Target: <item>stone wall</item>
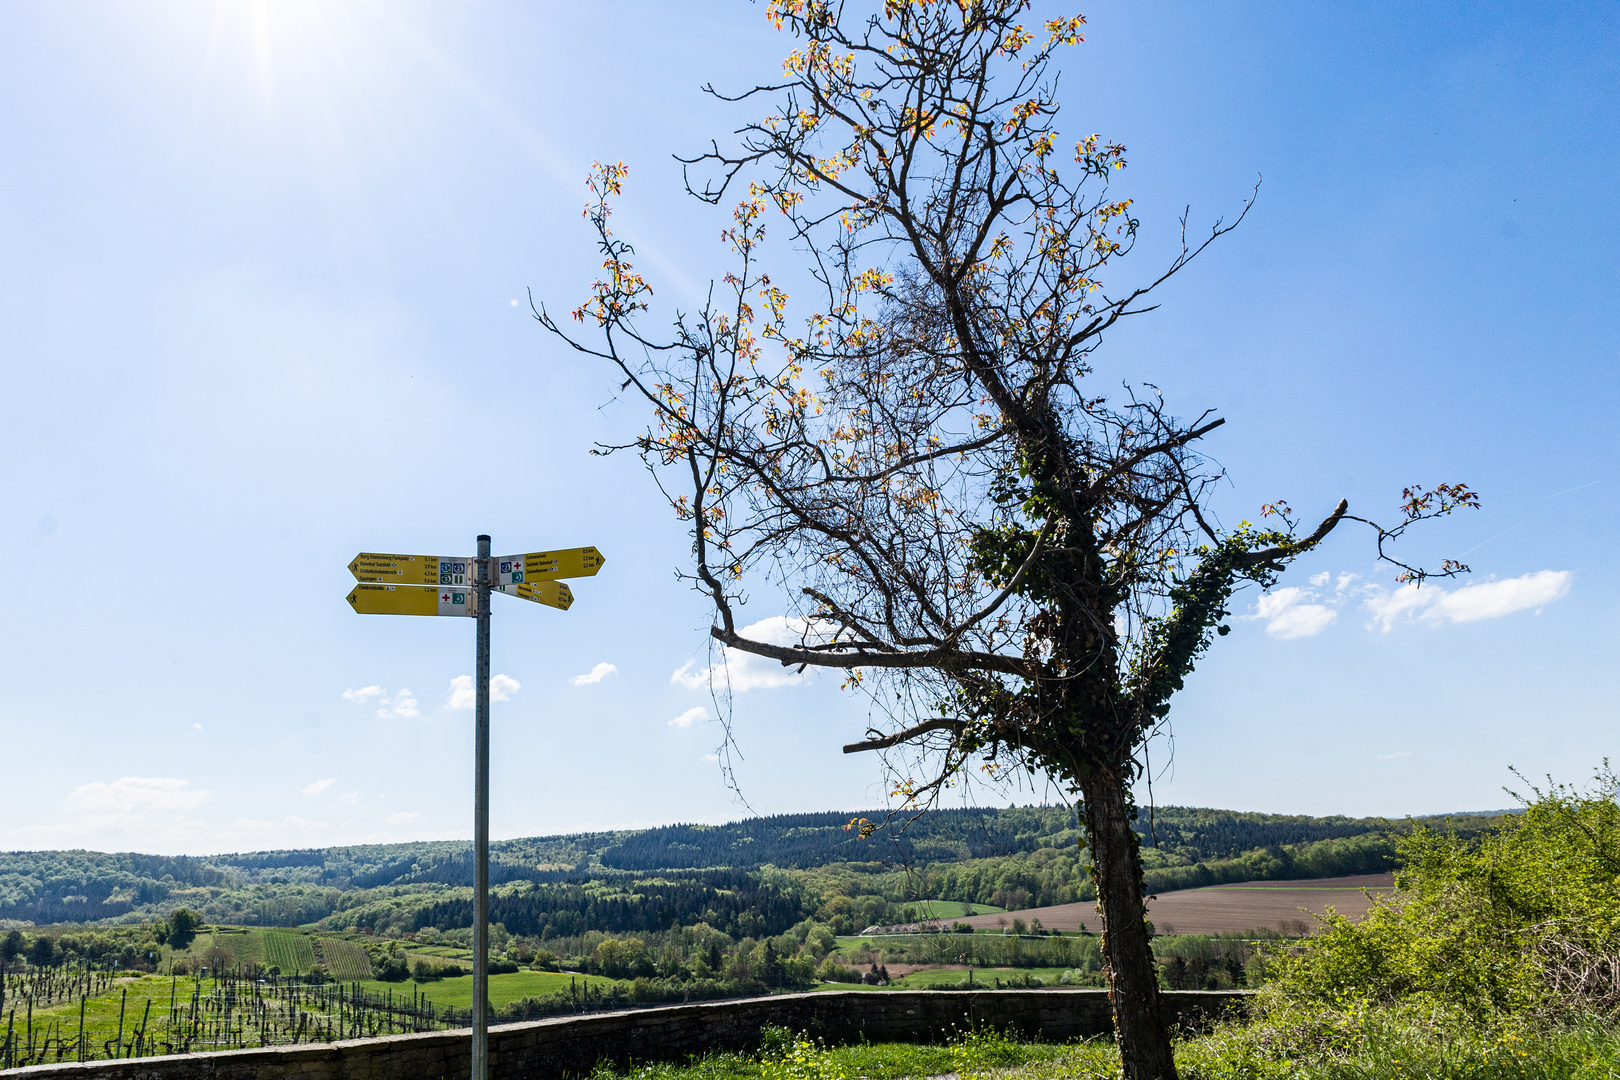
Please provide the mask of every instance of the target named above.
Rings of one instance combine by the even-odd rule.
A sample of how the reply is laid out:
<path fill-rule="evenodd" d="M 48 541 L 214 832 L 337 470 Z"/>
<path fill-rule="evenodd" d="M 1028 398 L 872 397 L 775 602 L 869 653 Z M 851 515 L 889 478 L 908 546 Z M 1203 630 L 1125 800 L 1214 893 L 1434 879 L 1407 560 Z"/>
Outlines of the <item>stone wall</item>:
<path fill-rule="evenodd" d="M 1103 1035 L 1112 1027 L 1105 991 L 1052 989 L 983 991 L 839 991 L 793 994 L 562 1017 L 490 1028 L 491 1080 L 554 1080 L 586 1073 L 601 1060 L 676 1060 L 713 1050 L 753 1049 L 764 1025 L 777 1025 L 840 1043 L 864 1037 L 872 1041 L 940 1041 L 954 1028 L 988 1025 L 1054 1040 Z M 91 1080 L 465 1080 L 469 1076 L 470 1032 L 466 1029 L 338 1042 L 113 1061 L 40 1065 L 0 1072 L 3 1077 L 80 1077 Z M 1247 991 L 1162 992 L 1167 1021 L 1193 1028 L 1228 1010 L 1243 1007 Z"/>

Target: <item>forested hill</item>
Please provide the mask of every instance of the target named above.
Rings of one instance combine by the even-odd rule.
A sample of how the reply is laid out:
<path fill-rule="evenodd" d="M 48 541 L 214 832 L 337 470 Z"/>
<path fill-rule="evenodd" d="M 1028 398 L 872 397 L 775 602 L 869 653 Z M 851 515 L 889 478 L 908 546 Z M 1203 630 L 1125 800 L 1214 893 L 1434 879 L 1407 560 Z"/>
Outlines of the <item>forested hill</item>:
<path fill-rule="evenodd" d="M 652 829 L 519 839 L 492 843 L 491 884 L 531 883 L 535 887 L 596 882 L 612 885 L 650 878 L 685 879 L 718 869 L 754 873 L 765 867 L 817 878 L 817 888 L 849 875 L 902 874 L 907 882 L 927 881 L 941 899 L 1015 898 L 1020 889 L 1035 899 L 1080 895 L 1084 888 L 1078 819 L 1069 808 L 1016 807 L 933 811 L 919 815 L 891 816 L 879 811 L 810 813 L 757 818 L 720 825 L 674 825 Z M 187 903 L 205 908 L 221 920 L 262 925 L 299 925 L 365 906 L 382 894 L 424 896 L 471 883 L 470 844 L 458 840 L 177 857 L 66 851 L 0 853 L 0 922 L 94 922 L 148 917 Z M 1316 818 L 1162 806 L 1138 821 L 1151 888 L 1161 890 L 1249 877 L 1321 876 L 1387 867 L 1389 829 L 1408 827 L 1380 819 Z M 1471 833 L 1492 827 L 1497 815 L 1457 815 L 1424 823 Z M 877 828 L 868 835 L 847 825 L 862 818 Z"/>
<path fill-rule="evenodd" d="M 1004 856 L 1047 848 L 1075 847 L 1081 842 L 1077 813 L 1069 808 L 1030 808 L 939 810 L 918 817 L 824 813 L 762 817 L 717 826 L 673 825 L 633 833 L 600 852 L 602 866 L 635 871 L 688 868 L 775 866 L 800 870 L 837 863 L 878 861 L 908 864 L 927 864 Z M 1144 814 L 1135 826 L 1145 846 L 1158 847 L 1196 861 L 1232 857 L 1254 849 L 1350 837 L 1381 831 L 1389 824 L 1382 819 L 1319 818 L 1171 807 Z M 846 825 L 862 817 L 880 827 L 866 839 Z"/>
<path fill-rule="evenodd" d="M 631 834 L 601 852 L 599 859 L 604 867 L 637 871 L 773 865 L 794 870 L 850 862 L 929 863 L 991 857 L 1079 844 L 1078 820 L 1070 808 L 1029 808 L 942 810 L 917 816 L 840 812 L 812 813 L 755 818 L 721 825 L 671 825 Z M 849 825 L 863 820 L 878 828 L 863 838 L 862 830 Z"/>

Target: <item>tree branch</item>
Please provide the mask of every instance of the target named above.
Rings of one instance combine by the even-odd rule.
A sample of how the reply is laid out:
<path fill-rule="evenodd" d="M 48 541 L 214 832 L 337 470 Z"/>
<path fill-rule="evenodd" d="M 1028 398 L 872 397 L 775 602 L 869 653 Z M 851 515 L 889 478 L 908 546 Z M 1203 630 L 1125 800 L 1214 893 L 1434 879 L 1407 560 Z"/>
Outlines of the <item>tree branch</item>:
<path fill-rule="evenodd" d="M 885 749 L 914 739 L 934 731 L 947 729 L 959 732 L 967 726 L 966 721 L 940 717 L 930 719 L 889 735 L 845 745 L 842 750 L 846 754 Z"/>

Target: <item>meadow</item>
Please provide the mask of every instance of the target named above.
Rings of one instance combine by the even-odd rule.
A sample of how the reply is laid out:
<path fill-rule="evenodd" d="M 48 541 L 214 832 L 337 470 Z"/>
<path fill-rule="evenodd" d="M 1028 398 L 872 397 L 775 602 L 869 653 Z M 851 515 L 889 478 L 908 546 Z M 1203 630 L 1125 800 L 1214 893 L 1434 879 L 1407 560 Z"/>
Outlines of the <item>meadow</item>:
<path fill-rule="evenodd" d="M 1579 1025 L 1542 1033 L 1536 1038 L 1462 1031 L 1443 1034 L 1417 1022 L 1375 1022 L 1353 1033 L 1350 1043 L 1327 1050 L 1308 1044 L 1280 1046 L 1266 1038 L 1277 1033 L 1258 1026 L 1224 1025 L 1203 1036 L 1178 1040 L 1175 1059 L 1184 1080 L 1532 1080 L 1611 1080 L 1620 1073 L 1620 1036 L 1601 1026 Z M 777 1029 L 768 1030 L 760 1054 L 715 1054 L 684 1063 L 640 1063 L 627 1068 L 599 1067 L 590 1080 L 846 1080 L 895 1080 L 953 1075 L 963 1080 L 1116 1080 L 1121 1076 L 1118 1052 L 1109 1038 L 1066 1043 L 1025 1041 L 988 1030 L 956 1032 L 937 1045 L 885 1044 L 830 1046 Z"/>
<path fill-rule="evenodd" d="M 991 915 L 1003 912 L 1004 908 L 988 904 L 980 904 L 958 901 L 934 900 L 915 901 L 910 907 L 914 907 L 918 920 L 937 920 L 966 918 L 977 915 Z"/>
<path fill-rule="evenodd" d="M 624 986 L 623 980 L 566 972 L 521 971 L 513 973 L 498 973 L 489 976 L 489 994 L 491 1006 L 498 1008 L 530 998 L 537 998 L 583 990 L 587 985 L 595 992 Z M 469 976 L 416 984 L 403 984 L 424 999 L 431 1001 L 440 1008 L 472 1009 L 472 980 Z M 401 985 L 372 980 L 358 983 L 361 988 L 375 994 L 401 993 Z"/>

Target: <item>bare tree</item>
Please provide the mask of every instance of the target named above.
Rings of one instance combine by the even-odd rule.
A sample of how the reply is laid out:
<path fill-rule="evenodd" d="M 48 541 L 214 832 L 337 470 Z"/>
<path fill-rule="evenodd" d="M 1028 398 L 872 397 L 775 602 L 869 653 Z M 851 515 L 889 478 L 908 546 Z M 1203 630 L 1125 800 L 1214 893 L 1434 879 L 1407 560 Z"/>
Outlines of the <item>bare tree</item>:
<path fill-rule="evenodd" d="M 1090 135 L 1059 154 L 1054 50 L 1079 40 L 1082 18 L 1058 18 L 1026 31 L 1023 0 L 895 0 L 867 13 L 823 0 L 771 0 L 769 16 L 798 39 L 780 81 L 727 99 L 770 103 L 735 143 L 688 160 L 688 190 L 712 203 L 747 182 L 726 235 L 736 264 L 700 311 L 678 315 L 668 338 L 639 328 L 652 294 L 608 220 L 627 171 L 623 164 L 596 167 L 587 214 L 597 229 L 605 272 L 574 317 L 591 331 L 580 338 L 538 310 L 545 327 L 619 368 L 622 389 L 650 403 L 655 421 L 634 443 L 693 536 L 691 580 L 714 603 L 716 643 L 791 666 L 839 669 L 881 704 L 888 720 L 845 751 L 911 750 L 894 789 L 909 805 L 923 805 L 977 762 L 994 778 L 1021 771 L 1050 778 L 1081 800 L 1121 1055 L 1131 1080 L 1175 1077 L 1147 930 L 1132 788 L 1143 768 L 1142 746 L 1164 721 L 1173 695 L 1218 633 L 1235 587 L 1265 585 L 1351 515 L 1343 501 L 1306 533 L 1283 503 L 1263 509 L 1269 525 L 1221 529 L 1205 507 L 1221 472 L 1193 448 L 1224 421 L 1206 414 L 1182 421 L 1147 384 L 1112 399 L 1088 389 L 1089 358 L 1118 320 L 1150 309 L 1149 294 L 1246 215 L 1191 242 L 1144 284 L 1114 292 L 1102 276 L 1137 236 L 1129 201 L 1112 196 L 1108 179 L 1125 164 L 1125 148 Z M 789 643 L 751 639 L 738 624 L 745 581 L 780 589 L 800 635 Z M 790 326 L 785 280 L 773 281 L 763 261 L 767 217 L 775 211 L 789 231 L 811 309 Z M 1376 531 L 1380 551 L 1414 522 L 1477 502 L 1465 486 L 1408 490 L 1398 522 Z"/>

